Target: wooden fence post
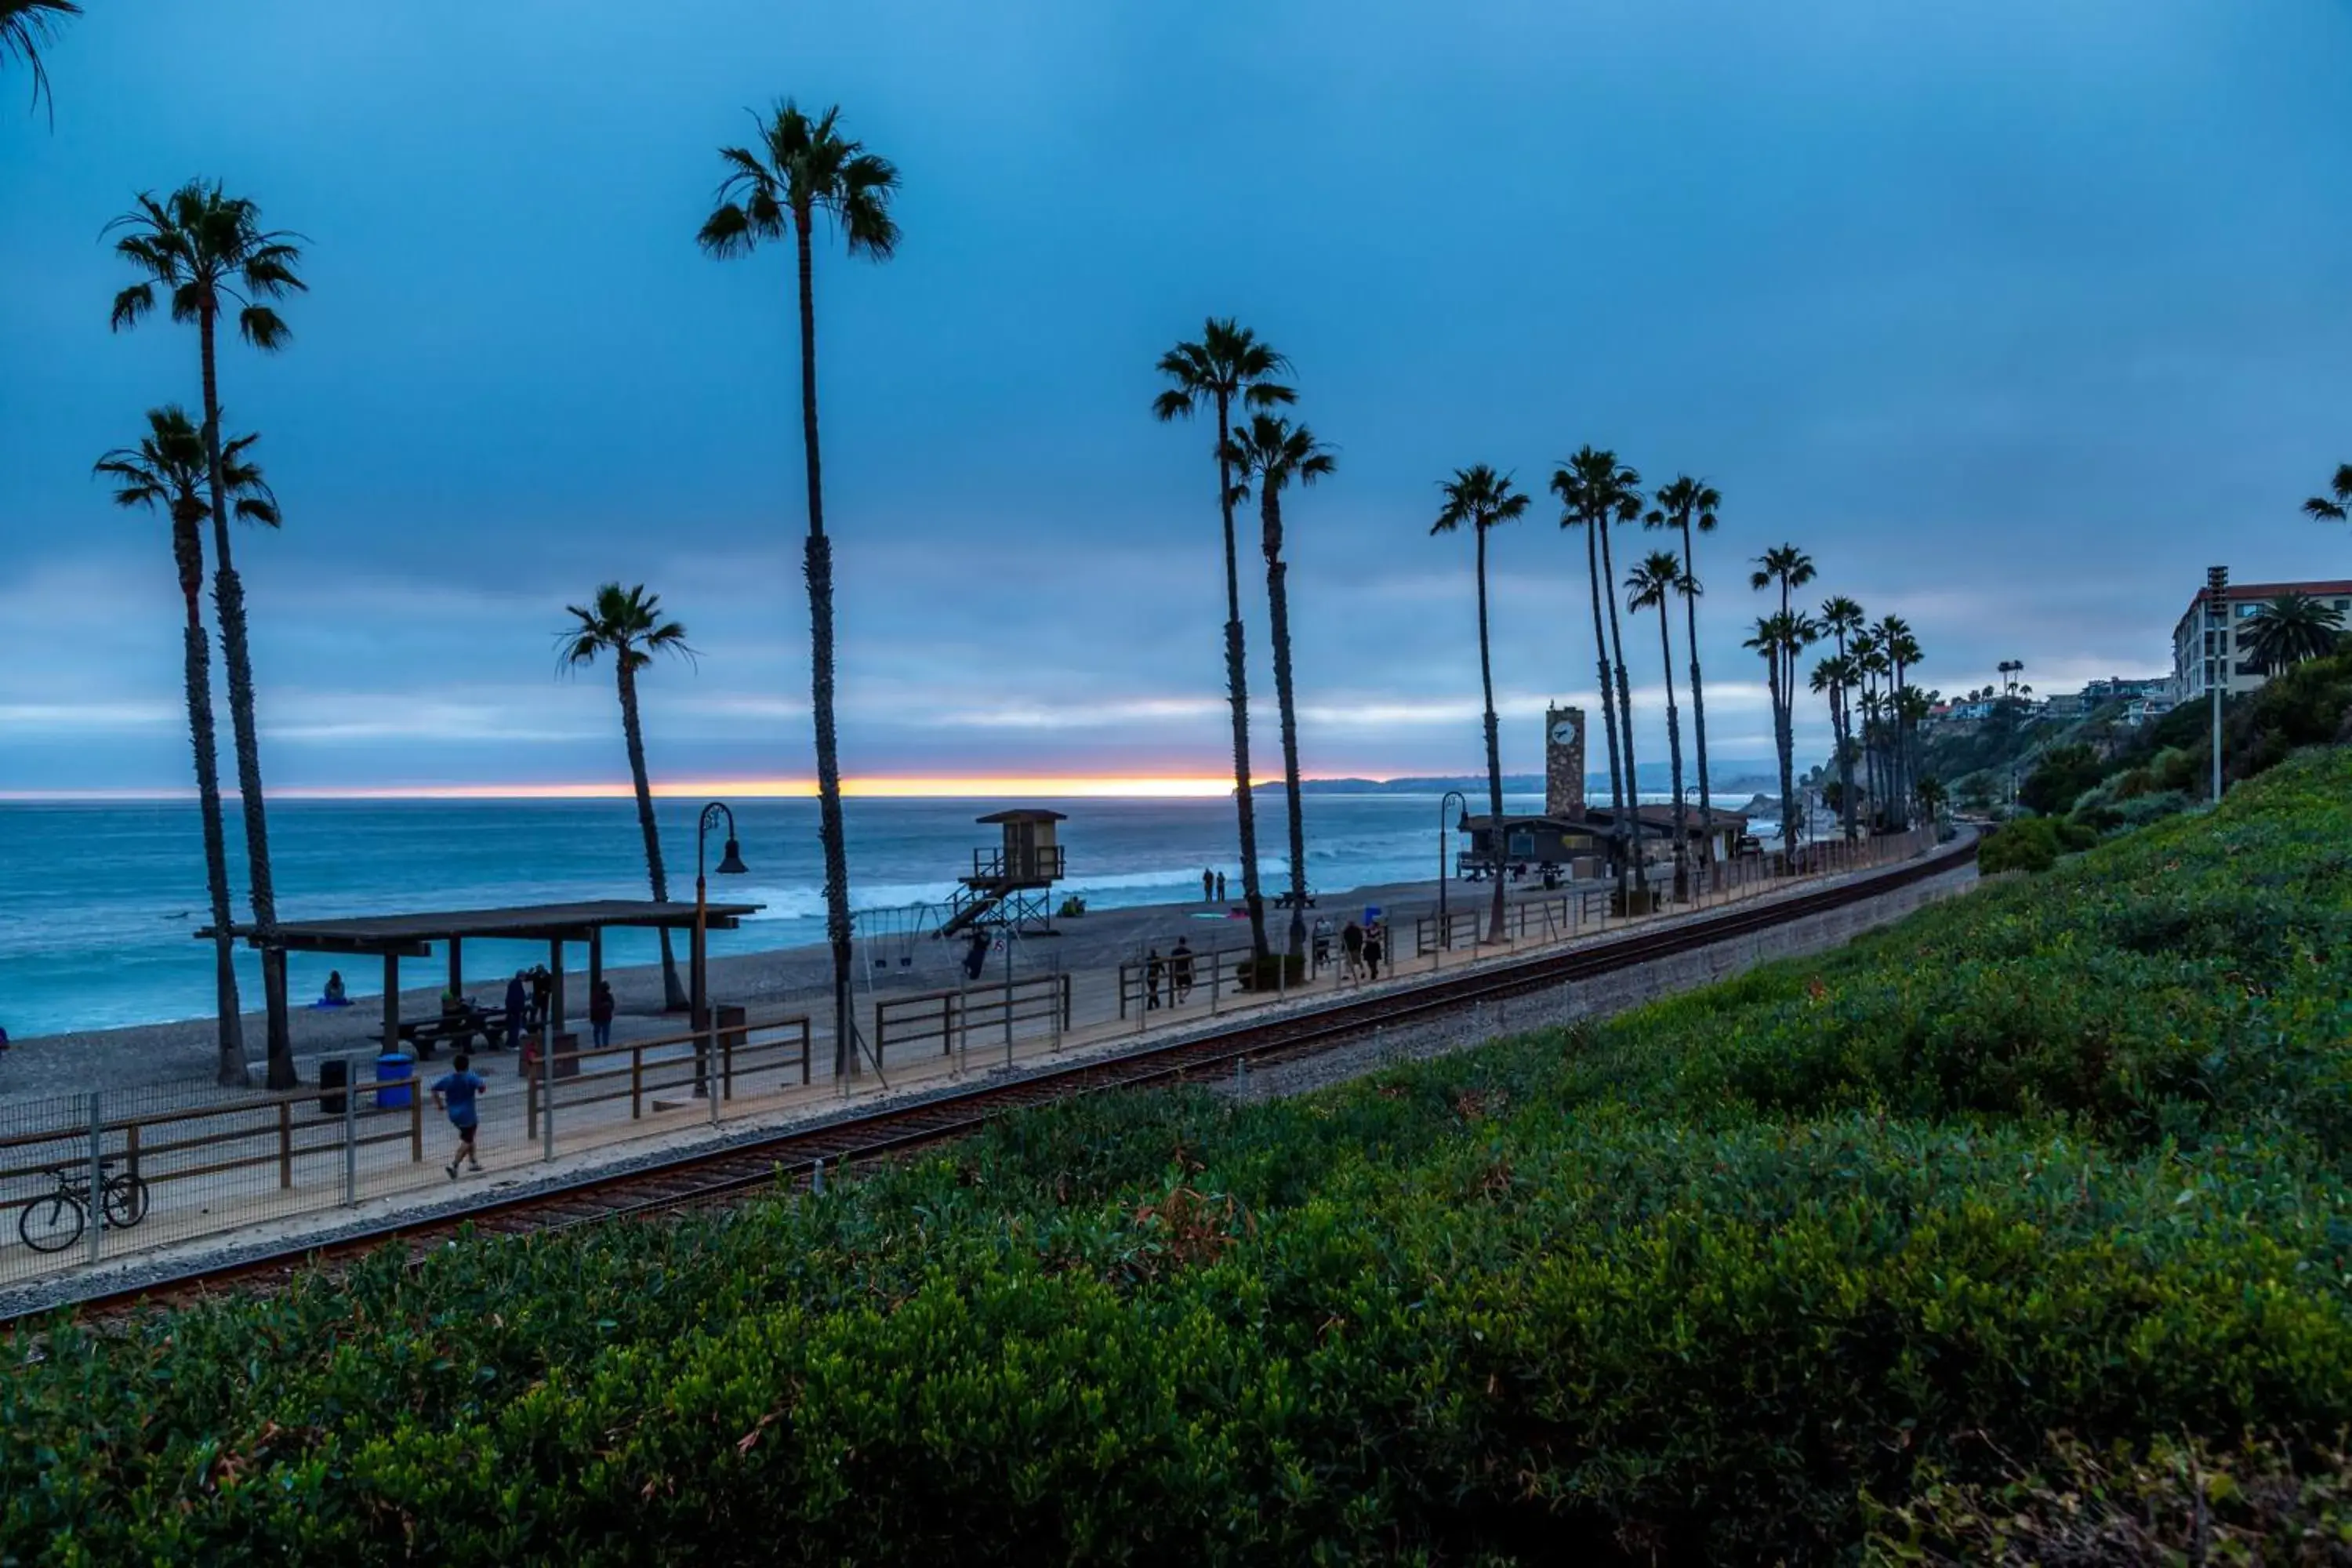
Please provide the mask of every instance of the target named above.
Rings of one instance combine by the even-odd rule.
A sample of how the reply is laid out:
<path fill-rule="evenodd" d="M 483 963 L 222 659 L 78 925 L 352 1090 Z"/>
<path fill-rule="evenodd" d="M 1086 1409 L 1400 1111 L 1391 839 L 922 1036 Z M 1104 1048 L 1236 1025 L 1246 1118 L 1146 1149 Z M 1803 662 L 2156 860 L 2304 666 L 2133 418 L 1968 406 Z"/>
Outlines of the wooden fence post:
<path fill-rule="evenodd" d="M 281 1189 L 290 1189 L 293 1184 L 293 1141 L 291 1101 L 281 1097 L 278 1101 L 278 1160 Z"/>

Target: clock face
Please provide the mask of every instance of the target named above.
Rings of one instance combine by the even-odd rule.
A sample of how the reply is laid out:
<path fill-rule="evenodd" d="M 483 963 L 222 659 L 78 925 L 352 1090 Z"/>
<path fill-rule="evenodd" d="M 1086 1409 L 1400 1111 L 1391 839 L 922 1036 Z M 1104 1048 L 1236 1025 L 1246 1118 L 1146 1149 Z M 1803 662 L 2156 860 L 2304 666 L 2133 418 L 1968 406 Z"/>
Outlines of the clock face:
<path fill-rule="evenodd" d="M 1579 738 L 1579 727 L 1576 721 L 1571 720 L 1562 720 L 1553 724 L 1550 732 L 1550 738 L 1555 743 L 1566 745 L 1574 743 Z"/>

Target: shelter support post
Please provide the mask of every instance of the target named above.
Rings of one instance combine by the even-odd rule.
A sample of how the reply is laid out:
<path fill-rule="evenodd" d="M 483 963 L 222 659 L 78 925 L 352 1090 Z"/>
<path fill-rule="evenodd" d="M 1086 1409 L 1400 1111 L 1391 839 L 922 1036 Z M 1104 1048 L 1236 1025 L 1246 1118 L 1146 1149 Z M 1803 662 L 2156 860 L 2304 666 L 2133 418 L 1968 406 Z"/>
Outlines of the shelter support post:
<path fill-rule="evenodd" d="M 399 970 L 399 957 L 397 953 L 386 952 L 383 957 L 383 1053 L 388 1055 L 397 1052 L 400 1044 Z"/>

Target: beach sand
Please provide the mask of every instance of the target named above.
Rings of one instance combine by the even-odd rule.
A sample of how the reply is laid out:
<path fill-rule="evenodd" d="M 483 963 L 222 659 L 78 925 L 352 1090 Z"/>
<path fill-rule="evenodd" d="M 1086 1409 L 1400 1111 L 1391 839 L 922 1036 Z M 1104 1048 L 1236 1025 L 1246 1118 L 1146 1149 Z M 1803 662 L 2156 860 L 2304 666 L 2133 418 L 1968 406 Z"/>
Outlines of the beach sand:
<path fill-rule="evenodd" d="M 0 1059 L 0 1106 L 101 1089 L 212 1084 L 215 1069 L 216 1026 L 210 1016 L 22 1039 Z M 1013 975 L 1109 969 L 1185 937 L 1196 952 L 1247 947 L 1249 926 L 1222 905 L 1196 901 L 1100 910 L 1054 922 L 1058 934 L 1018 940 L 1011 954 Z M 711 958 L 709 989 L 715 1005 L 740 1004 L 761 1013 L 829 1007 L 831 974 L 827 948 L 817 944 Z M 348 1007 L 320 1010 L 298 998 L 290 1017 L 296 1060 L 304 1081 L 316 1082 L 321 1059 L 372 1058 L 380 1047 L 383 1015 L 379 996 L 355 996 Z M 915 993 L 955 987 L 966 943 L 925 937 L 903 945 L 903 954 L 886 942 L 861 951 L 855 986 L 861 1009 L 871 991 Z M 619 1007 L 614 1037 L 620 1042 L 677 1034 L 686 1027 L 683 1015 L 666 1014 L 659 964 L 605 969 Z M 1328 917 L 1335 929 L 1372 905 L 1394 926 L 1435 910 L 1436 884 L 1425 880 L 1322 894 L 1308 918 Z M 401 991 L 400 1016 L 414 1020 L 436 1016 L 446 973 L 439 958 L 404 961 L 403 973 L 425 983 Z M 576 944 L 567 951 L 566 1025 L 585 1036 L 588 993 L 584 952 Z M 245 1015 L 245 1041 L 254 1085 L 261 1085 L 265 1063 L 265 1016 L 258 1011 Z M 509 972 L 485 968 L 465 987 L 468 997 L 486 1006 L 501 1006 Z M 1492 885 L 1455 882 L 1447 896 L 1455 910 L 1485 907 Z M 1268 909 L 1269 941 L 1279 949 L 1289 911 Z M 362 957 L 346 970 L 346 980 L 380 973 L 378 960 Z M 1514 900 L 1547 896 L 1532 882 L 1509 891 Z M 999 952 L 983 978 L 1000 978 L 1004 960 Z M 679 941 L 677 960 L 685 979 L 688 942 Z M 868 957 L 880 958 L 887 967 L 877 974 Z"/>

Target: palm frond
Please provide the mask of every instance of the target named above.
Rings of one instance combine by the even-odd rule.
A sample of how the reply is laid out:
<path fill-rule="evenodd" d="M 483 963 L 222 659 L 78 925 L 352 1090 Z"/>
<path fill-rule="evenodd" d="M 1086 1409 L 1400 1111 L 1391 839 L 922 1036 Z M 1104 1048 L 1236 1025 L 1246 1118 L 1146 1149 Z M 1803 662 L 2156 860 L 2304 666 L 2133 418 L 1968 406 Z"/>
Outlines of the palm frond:
<path fill-rule="evenodd" d="M 14 56 L 26 62 L 32 80 L 31 107 L 39 108 L 46 98 L 50 105 L 52 126 L 54 122 L 54 103 L 41 48 L 54 35 L 58 19 L 81 14 L 76 0 L 0 0 L 0 59 Z"/>

